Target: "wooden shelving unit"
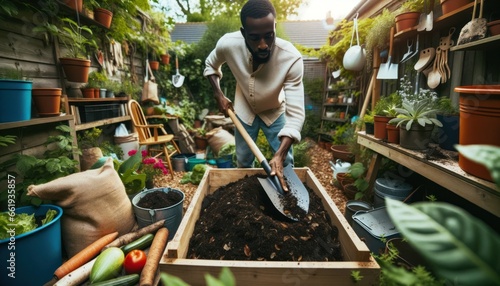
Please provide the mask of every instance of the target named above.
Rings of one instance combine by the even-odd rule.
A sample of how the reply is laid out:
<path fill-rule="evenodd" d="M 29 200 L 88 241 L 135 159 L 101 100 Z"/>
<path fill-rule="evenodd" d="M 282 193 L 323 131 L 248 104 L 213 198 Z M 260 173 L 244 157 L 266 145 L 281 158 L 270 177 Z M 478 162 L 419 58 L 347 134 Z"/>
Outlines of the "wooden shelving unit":
<path fill-rule="evenodd" d="M 128 109 L 127 104 L 129 100 L 129 97 L 103 98 L 70 98 L 66 96 L 63 96 L 63 101 L 65 105 L 66 109 L 75 119 L 75 127 L 76 131 L 79 131 L 101 126 L 106 125 L 123 122 L 129 121 L 131 119 L 128 113 Z M 83 122 L 78 118 L 82 115 L 79 113 L 78 108 L 82 106 L 89 106 L 103 104 L 107 103 L 116 103 L 120 104 L 119 116 L 111 116 L 108 118 L 104 118 L 88 122 Z"/>
<path fill-rule="evenodd" d="M 458 166 L 458 162 L 449 160 L 445 162 L 427 160 L 422 153 L 400 147 L 399 145 L 387 143 L 363 132 L 358 132 L 358 143 L 363 146 L 376 152 L 376 158 L 372 159 L 368 174 L 367 180 L 373 185 L 380 161 L 383 156 L 404 166 L 414 171 L 438 184 L 472 203 L 493 214 L 500 218 L 500 192 L 494 183 L 476 177 L 465 172 Z"/>

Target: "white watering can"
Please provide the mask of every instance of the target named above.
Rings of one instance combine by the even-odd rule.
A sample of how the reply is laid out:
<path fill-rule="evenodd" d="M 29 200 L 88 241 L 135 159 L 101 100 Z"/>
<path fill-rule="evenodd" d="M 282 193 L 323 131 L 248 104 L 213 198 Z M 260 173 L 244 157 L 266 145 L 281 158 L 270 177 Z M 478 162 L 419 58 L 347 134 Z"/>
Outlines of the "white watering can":
<path fill-rule="evenodd" d="M 351 163 L 347 162 L 344 162 L 339 159 L 338 158 L 334 164 L 332 161 L 329 161 L 331 166 L 331 168 L 333 171 L 333 175 L 334 179 L 337 179 L 337 174 L 340 173 L 347 173 L 349 168 L 351 167 Z"/>

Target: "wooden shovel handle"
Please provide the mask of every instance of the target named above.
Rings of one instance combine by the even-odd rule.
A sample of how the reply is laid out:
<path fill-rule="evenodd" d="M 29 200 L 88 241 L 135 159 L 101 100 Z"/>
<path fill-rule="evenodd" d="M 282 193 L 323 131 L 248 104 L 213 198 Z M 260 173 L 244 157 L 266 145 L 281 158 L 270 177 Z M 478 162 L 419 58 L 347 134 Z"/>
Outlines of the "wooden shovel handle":
<path fill-rule="evenodd" d="M 254 155 L 255 155 L 259 162 L 262 162 L 266 160 L 264 156 L 253 140 L 243 126 L 233 111 L 234 110 L 228 109 L 228 114 L 231 119 L 249 147 Z"/>
<path fill-rule="evenodd" d="M 390 30 L 389 48 L 388 58 L 392 58 L 393 48 L 393 42 L 395 30 L 394 26 L 392 26 Z M 390 64 L 389 62 L 388 64 Z"/>

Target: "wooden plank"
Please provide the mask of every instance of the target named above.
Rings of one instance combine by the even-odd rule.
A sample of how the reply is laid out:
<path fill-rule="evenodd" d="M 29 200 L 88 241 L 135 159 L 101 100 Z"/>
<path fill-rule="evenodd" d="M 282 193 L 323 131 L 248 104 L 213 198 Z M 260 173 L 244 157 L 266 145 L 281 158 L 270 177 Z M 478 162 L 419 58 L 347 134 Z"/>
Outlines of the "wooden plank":
<path fill-rule="evenodd" d="M 195 259 L 186 259 L 190 239 L 194 231 L 195 224 L 199 217 L 204 197 L 220 187 L 249 175 L 260 174 L 265 174 L 262 169 L 255 168 L 251 169 L 212 169 L 206 172 L 191 202 L 174 237 L 167 245 L 164 256 L 160 263 L 160 270 L 181 277 L 184 281 L 193 285 L 202 285 L 204 281 L 204 273 L 210 273 L 216 277 L 223 267 L 229 267 L 236 278 L 237 284 L 245 285 L 257 283 L 261 285 L 275 285 L 283 283 L 284 279 L 291 281 L 302 281 L 310 285 L 330 285 L 334 280 L 336 285 L 352 285 L 351 271 L 359 270 L 364 277 L 359 285 L 377 285 L 380 271 L 379 266 L 371 256 L 366 244 L 360 240 L 321 184 L 309 168 L 295 168 L 298 177 L 320 197 L 331 219 L 333 225 L 337 226 L 342 247 L 342 253 L 345 261 L 321 262 L 282 262 L 260 261 L 238 261 Z"/>
<path fill-rule="evenodd" d="M 79 131 L 89 129 L 94 127 L 98 127 L 103 125 L 107 125 L 131 120 L 131 116 L 120 116 L 122 117 L 117 117 L 106 119 L 80 124 L 75 126 L 76 131 Z"/>
<path fill-rule="evenodd" d="M 186 259 L 165 259 L 160 262 L 160 271 L 165 272 L 180 277 L 187 283 L 191 285 L 205 285 L 204 275 L 208 273 L 215 277 L 219 276 L 220 272 L 223 267 L 228 267 L 234 276 L 238 285 L 334 285 L 338 286 L 349 285 L 354 285 L 351 277 L 351 271 L 359 271 L 363 278 L 356 285 L 379 285 L 380 267 L 374 262 L 273 262 L 208 260 L 196 259 L 198 260 Z M 334 264 L 334 269 L 330 266 Z"/>
<path fill-rule="evenodd" d="M 367 135 L 363 132 L 358 132 L 358 143 L 416 172 L 458 195 L 472 203 L 497 216 L 500 217 L 500 192 L 493 182 L 486 181 L 466 173 L 458 167 L 456 162 L 441 163 L 437 161 L 429 161 L 425 159 L 421 153 L 399 147 L 398 145 L 385 143 L 371 136 Z"/>

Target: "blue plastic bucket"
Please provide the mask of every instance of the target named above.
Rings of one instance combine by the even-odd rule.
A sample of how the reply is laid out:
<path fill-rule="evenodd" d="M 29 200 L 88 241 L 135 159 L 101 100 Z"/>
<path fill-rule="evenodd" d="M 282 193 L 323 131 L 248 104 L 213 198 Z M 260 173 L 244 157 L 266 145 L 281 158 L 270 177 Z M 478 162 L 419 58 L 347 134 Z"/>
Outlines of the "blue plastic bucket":
<path fill-rule="evenodd" d="M 182 219 L 183 208 L 183 204 L 185 197 L 184 193 L 178 189 L 170 188 L 156 188 L 152 189 L 147 189 L 137 194 L 132 200 L 133 209 L 139 228 L 141 228 L 156 222 L 157 221 L 165 219 L 165 226 L 169 231 L 169 241 L 173 238 L 179 226 Z M 140 207 L 137 205 L 142 198 L 146 195 L 150 193 L 157 191 L 161 191 L 166 193 L 171 192 L 175 192 L 179 193 L 182 197 L 181 201 L 171 206 L 163 208 L 157 209 L 148 209 Z"/>
<path fill-rule="evenodd" d="M 52 279 L 54 271 L 62 264 L 62 248 L 60 218 L 61 218 L 63 211 L 60 207 L 46 204 L 36 208 L 31 206 L 20 207 L 15 210 L 16 213 L 26 213 L 30 214 L 34 213 L 35 217 L 40 216 L 44 217 L 47 211 L 52 209 L 57 211 L 57 215 L 52 221 L 29 232 L 5 239 L 0 241 L 0 285 L 42 285 Z"/>
<path fill-rule="evenodd" d="M 0 80 L 0 123 L 30 120 L 31 118 L 31 106 L 32 98 L 31 94 L 32 88 L 32 81 L 14 80 Z"/>
<path fill-rule="evenodd" d="M 226 155 L 222 157 L 217 159 L 216 162 L 218 168 L 233 168 L 232 155 Z"/>

